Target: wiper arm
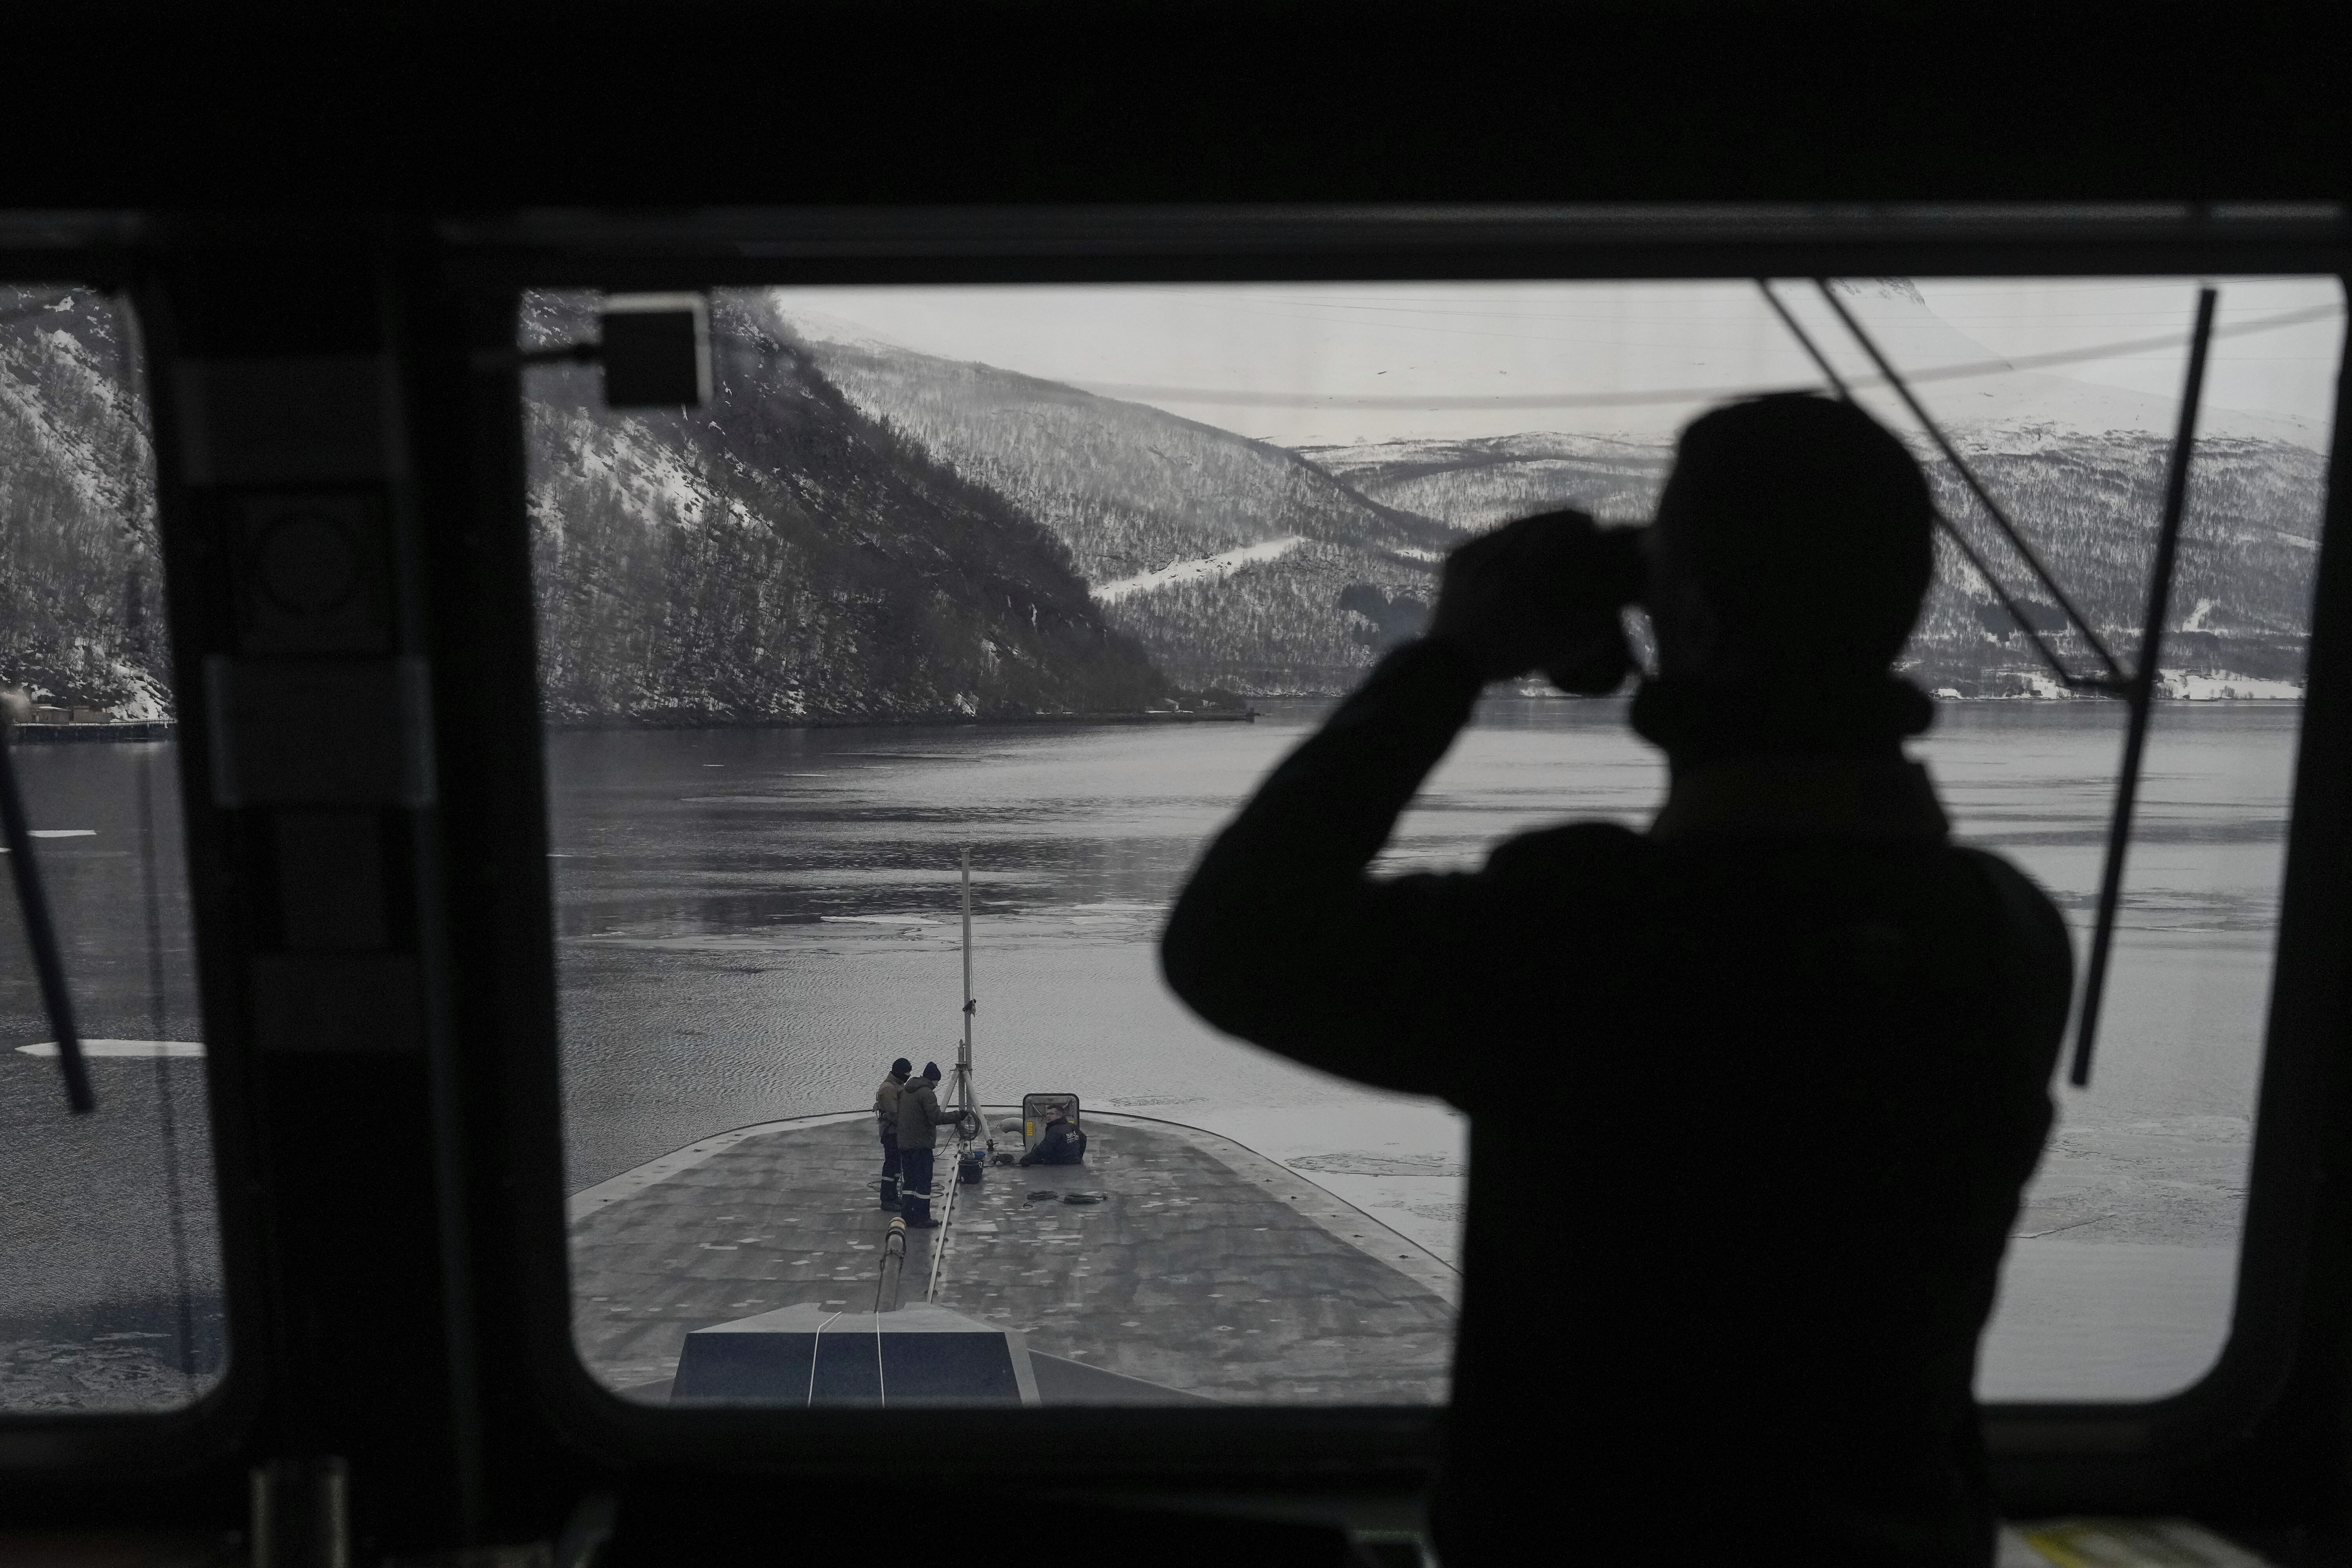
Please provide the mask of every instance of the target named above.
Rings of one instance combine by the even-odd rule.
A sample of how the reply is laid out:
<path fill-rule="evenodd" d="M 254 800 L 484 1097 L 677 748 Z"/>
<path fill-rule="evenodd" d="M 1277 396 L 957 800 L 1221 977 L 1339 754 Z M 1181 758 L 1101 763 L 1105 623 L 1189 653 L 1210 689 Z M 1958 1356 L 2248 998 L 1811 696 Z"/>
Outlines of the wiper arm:
<path fill-rule="evenodd" d="M 2163 509 L 2136 669 L 2124 692 L 2131 710 L 2099 896 L 2095 926 L 2069 1078 L 2074 1087 L 2086 1087 L 2119 902 L 2121 883 L 2152 705 L 2163 625 L 2167 615 L 2186 499 L 2187 480 L 2217 297 L 2214 288 L 2200 289 L 2175 440 L 2168 463 Z"/>
<path fill-rule="evenodd" d="M 1955 470 L 2070 623 L 2097 656 L 2106 670 L 2105 679 L 2075 677 L 2060 673 L 2069 687 L 2120 690 L 2129 681 L 2123 668 L 2010 519 L 1850 311 L 1837 297 L 1825 278 L 1814 279 L 1820 294 Z"/>
<path fill-rule="evenodd" d="M 2120 890 L 2150 717 L 2161 642 L 2185 510 L 2187 480 L 2217 299 L 2214 288 L 2200 288 L 2177 430 L 2169 461 L 2136 671 L 2126 675 L 1893 367 L 1832 290 L 1826 279 L 1814 279 L 1823 298 L 2056 602 L 2073 626 L 2096 652 L 2110 672 L 2106 677 L 2080 677 L 2068 672 L 2022 615 L 1984 561 L 1939 509 L 1936 520 L 2066 687 L 2121 698 L 2128 704 L 2129 717 L 2069 1074 L 2073 1086 L 2087 1087 L 2120 900 Z M 1756 283 L 1775 312 L 1842 400 L 1853 402 L 1851 389 L 1763 278 Z"/>
<path fill-rule="evenodd" d="M 0 840 L 4 840 L 12 864 L 24 929 L 56 1043 L 69 1110 L 78 1116 L 94 1110 L 96 1103 L 68 993 L 58 940 L 32 849 L 31 836 L 13 760 L 13 724 L 5 711 L 0 710 Z"/>
<path fill-rule="evenodd" d="M 2061 684 L 2071 689 L 2108 689 L 2105 683 L 2097 679 L 2074 676 L 2031 621 L 1979 551 L 1941 508 L 1934 510 L 1934 521 L 1949 542 L 1956 548 Z M 1852 390 L 1811 336 L 1770 288 L 1769 280 L 1759 277 L 1755 280 L 1760 292 L 1840 400 L 1852 404 L 1854 400 Z M 1968 481 L 1975 488 L 1972 475 Z"/>

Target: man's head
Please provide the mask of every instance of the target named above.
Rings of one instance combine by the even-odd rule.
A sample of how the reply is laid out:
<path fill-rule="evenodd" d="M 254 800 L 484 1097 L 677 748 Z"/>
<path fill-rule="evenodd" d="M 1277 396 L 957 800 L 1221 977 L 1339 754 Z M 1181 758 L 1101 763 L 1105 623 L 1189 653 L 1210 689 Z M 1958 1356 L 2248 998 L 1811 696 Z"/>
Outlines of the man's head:
<path fill-rule="evenodd" d="M 941 1076 L 940 1070 L 935 1062 L 927 1062 L 921 1076 L 927 1080 L 935 1083 L 940 1079 Z"/>
<path fill-rule="evenodd" d="M 911 1065 L 908 1058 L 900 1058 L 894 1060 L 889 1068 L 889 1077 L 902 1082 L 911 1074 Z"/>
<path fill-rule="evenodd" d="M 1933 507 L 1924 475 L 1902 443 L 1857 406 L 1810 394 L 1780 394 L 1736 403 L 1706 413 L 1685 428 L 1651 531 L 1647 606 L 1658 637 L 1661 674 L 1728 683 L 1761 683 L 1790 677 L 1864 677 L 1881 673 L 1903 647 L 1917 616 L 1932 572 Z"/>

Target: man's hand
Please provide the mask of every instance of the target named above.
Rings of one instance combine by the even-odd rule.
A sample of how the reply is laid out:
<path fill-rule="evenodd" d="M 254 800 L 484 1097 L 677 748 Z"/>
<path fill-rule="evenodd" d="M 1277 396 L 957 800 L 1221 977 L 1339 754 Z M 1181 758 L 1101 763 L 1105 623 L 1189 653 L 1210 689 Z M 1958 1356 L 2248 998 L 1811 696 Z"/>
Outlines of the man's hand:
<path fill-rule="evenodd" d="M 1428 636 L 1450 639 L 1469 654 L 1486 680 L 1508 679 L 1538 668 L 1564 690 L 1591 695 L 1614 690 L 1633 666 L 1618 611 L 1640 597 L 1645 574 L 1638 529 L 1600 530 L 1587 513 L 1563 510 L 1520 520 L 1465 542 L 1447 556 Z"/>

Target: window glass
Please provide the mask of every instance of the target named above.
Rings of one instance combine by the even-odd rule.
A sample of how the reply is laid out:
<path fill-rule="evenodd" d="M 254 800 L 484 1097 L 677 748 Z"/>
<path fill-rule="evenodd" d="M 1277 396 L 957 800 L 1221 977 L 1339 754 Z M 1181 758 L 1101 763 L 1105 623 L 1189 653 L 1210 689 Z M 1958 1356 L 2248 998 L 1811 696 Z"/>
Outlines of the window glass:
<path fill-rule="evenodd" d="M 561 973 L 576 1343 L 598 1377 L 642 1400 L 950 1398 L 1167 1403 L 1442 1403 L 1466 1191 L 1465 1124 L 1447 1106 L 1350 1085 L 1214 1034 L 1161 986 L 1153 942 L 1201 844 L 1382 651 L 1421 629 L 1444 552 L 1471 531 L 1558 505 L 1644 520 L 1683 423 L 1720 399 L 1822 380 L 1754 283 L 847 289 L 721 291 L 710 302 L 716 397 L 694 410 L 606 410 L 590 367 L 534 368 L 525 400 Z M 2226 281 L 2095 1086 L 2055 1092 L 2061 1123 L 2022 1209 L 1979 1377 L 1994 1399 L 2148 1399 L 2194 1382 L 2227 1338 L 2343 305 L 2332 279 Z M 2195 290 L 2188 279 L 1847 281 L 1837 289 L 2126 662 L 2135 647 Z M 1921 744 L 1963 838 L 2007 852 L 2053 892 L 2084 954 L 2125 718 L 2114 701 L 2067 697 L 1949 546 L 1904 669 L 1940 702 Z M 1570 816 L 1645 823 L 1664 784 L 1660 759 L 1624 727 L 1624 699 L 1566 700 L 1538 685 L 1496 689 L 1399 826 L 1383 868 L 1474 867 L 1499 837 Z M 951 1106 L 967 1018 L 979 1135 L 938 1131 L 932 1230 L 918 1230 L 893 1287 L 874 1101 L 892 1058 L 938 1066 Z M 1990 530 L 1818 296 L 1790 283 L 1780 297 L 1865 404 L 1915 444 L 1946 509 L 1982 542 Z M 545 292 L 526 300 L 527 347 L 593 338 L 597 298 Z M 1083 1163 L 1041 1165 L 1054 1096 L 1075 1100 Z M 957 1179 L 958 1149 L 1033 1161 Z M 992 1371 L 936 1373 L 960 1332 Z"/>
<path fill-rule="evenodd" d="M 0 685 L 29 700 L 30 718 L 10 742 L 98 1105 L 88 1116 L 68 1114 L 51 1028 L 26 943 L 13 862 L 0 875 L 0 1416 L 163 1409 L 196 1399 L 223 1374 L 224 1342 L 216 1220 L 180 820 L 173 689 L 156 551 L 153 465 L 138 349 L 130 315 L 104 297 L 78 288 L 0 287 Z"/>

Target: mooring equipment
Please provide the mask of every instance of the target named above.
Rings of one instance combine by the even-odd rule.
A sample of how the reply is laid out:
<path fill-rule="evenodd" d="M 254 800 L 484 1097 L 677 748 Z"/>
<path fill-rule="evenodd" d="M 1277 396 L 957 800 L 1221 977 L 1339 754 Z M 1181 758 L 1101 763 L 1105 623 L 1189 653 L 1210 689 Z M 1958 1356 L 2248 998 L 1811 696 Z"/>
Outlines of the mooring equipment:
<path fill-rule="evenodd" d="M 873 1310 L 877 1314 L 897 1310 L 907 1247 L 908 1228 L 903 1216 L 894 1216 L 888 1226 L 884 1242 L 877 1286 Z"/>

